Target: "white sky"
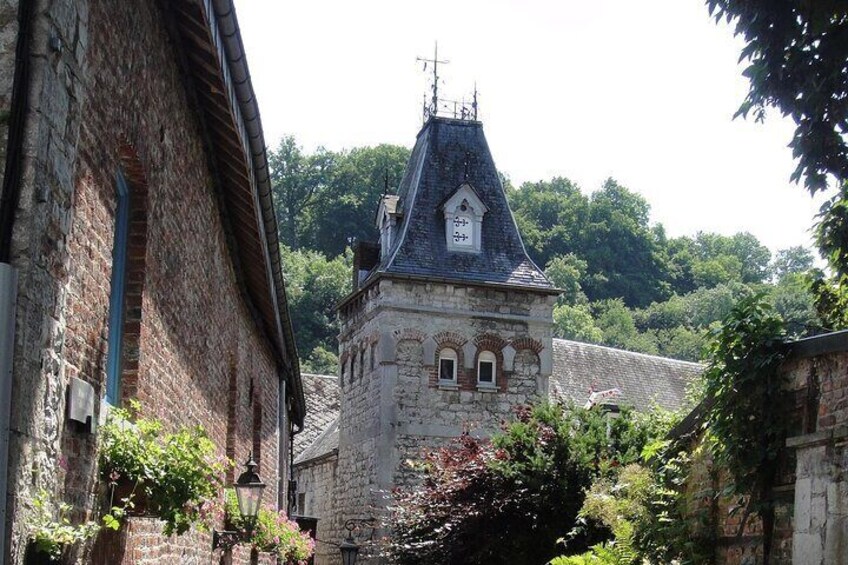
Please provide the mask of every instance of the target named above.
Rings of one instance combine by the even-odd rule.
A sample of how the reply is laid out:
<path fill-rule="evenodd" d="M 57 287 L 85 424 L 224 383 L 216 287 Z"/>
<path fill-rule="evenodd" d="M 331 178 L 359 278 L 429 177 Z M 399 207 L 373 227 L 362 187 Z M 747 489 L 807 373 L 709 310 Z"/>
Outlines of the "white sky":
<path fill-rule="evenodd" d="M 822 198 L 813 201 L 804 189 L 788 182 L 794 165 L 788 145 L 794 127 L 773 111 L 764 125 L 732 117 L 748 89 L 737 64 L 741 43 L 730 27 L 710 19 L 703 0 L 434 0 L 416 3 L 400 0 L 237 0 L 237 9 L 268 144 L 274 146 L 282 135 L 293 134 L 308 151 L 319 145 L 335 150 L 385 142 L 411 146 L 421 125 L 421 104 L 430 76 L 414 58 L 431 55 L 438 39 L 440 56 L 452 62 L 444 68 L 441 94 L 448 99 L 470 95 L 476 79 L 480 93 L 480 114 L 497 166 L 516 184 L 563 175 L 577 182 L 586 193 L 593 192 L 609 176 L 644 196 L 652 206 L 652 220 L 664 224 L 669 236 L 691 235 L 700 230 L 731 234 L 746 229 L 774 250 L 800 244 L 812 246 L 809 231 Z"/>

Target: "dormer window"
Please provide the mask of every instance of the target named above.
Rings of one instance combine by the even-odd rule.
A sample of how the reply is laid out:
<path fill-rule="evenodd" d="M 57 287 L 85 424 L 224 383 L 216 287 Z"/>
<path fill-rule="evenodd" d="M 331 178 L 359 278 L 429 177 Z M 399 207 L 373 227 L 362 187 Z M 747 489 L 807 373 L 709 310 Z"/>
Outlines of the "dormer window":
<path fill-rule="evenodd" d="M 380 232 L 380 239 L 381 259 L 387 256 L 394 243 L 394 237 L 401 215 L 398 196 L 394 195 L 387 195 L 382 198 L 377 214 L 376 225 Z"/>
<path fill-rule="evenodd" d="M 445 227 L 446 243 L 448 251 L 454 251 L 478 253 L 482 250 L 482 224 L 483 216 L 488 210 L 473 187 L 469 183 L 464 183 L 446 200 L 442 207 L 445 219 Z"/>

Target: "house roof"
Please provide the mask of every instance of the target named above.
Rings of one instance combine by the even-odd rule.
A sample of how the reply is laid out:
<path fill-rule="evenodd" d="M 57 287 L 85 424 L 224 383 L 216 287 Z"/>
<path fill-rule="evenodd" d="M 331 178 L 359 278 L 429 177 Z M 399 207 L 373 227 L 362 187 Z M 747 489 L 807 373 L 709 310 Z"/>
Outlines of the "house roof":
<path fill-rule="evenodd" d="M 303 373 L 302 377 L 307 409 L 304 424 L 303 431 L 294 436 L 293 451 L 294 457 L 298 458 L 307 448 L 311 446 L 322 433 L 333 421 L 338 419 L 340 408 L 340 391 L 338 377 L 334 376 Z"/>
<path fill-rule="evenodd" d="M 295 459 L 294 463 L 296 466 L 306 464 L 313 461 L 337 454 L 339 445 L 339 418 L 337 417 L 323 429 L 314 442 L 310 445 Z"/>
<path fill-rule="evenodd" d="M 261 331 L 266 335 L 294 400 L 292 417 L 297 425 L 302 425 L 306 409 L 294 336 L 289 316 L 280 260 L 277 226 L 271 194 L 271 185 L 261 121 L 232 0 L 176 0 L 162 5 L 172 38 L 178 49 L 190 93 L 195 99 L 217 192 L 221 198 L 227 236 L 238 282 Z"/>
<path fill-rule="evenodd" d="M 552 396 L 573 401 L 580 405 L 585 403 L 591 392 L 617 388 L 622 392 L 617 403 L 629 405 L 640 411 L 648 410 L 655 404 L 667 409 L 675 410 L 684 407 L 687 385 L 702 372 L 703 368 L 700 364 L 638 353 L 602 346 L 560 339 L 553 339 L 553 370 L 550 380 L 550 391 Z"/>
<path fill-rule="evenodd" d="M 509 207 L 503 187 L 492 157 L 480 122 L 434 117 L 430 118 L 419 133 L 398 192 L 398 202 L 404 216 L 393 245 L 371 277 L 398 275 L 462 282 L 518 286 L 555 293 L 556 289 L 528 256 Z M 444 216 L 440 206 L 463 183 L 471 184 L 488 210 L 482 222 L 482 252 L 478 254 L 447 251 Z"/>

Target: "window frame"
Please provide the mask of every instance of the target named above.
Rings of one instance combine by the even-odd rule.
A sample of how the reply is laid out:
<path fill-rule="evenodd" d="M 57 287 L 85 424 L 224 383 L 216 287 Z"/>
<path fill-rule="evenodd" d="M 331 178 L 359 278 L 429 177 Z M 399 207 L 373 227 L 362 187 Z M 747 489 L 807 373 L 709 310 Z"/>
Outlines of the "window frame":
<path fill-rule="evenodd" d="M 477 370 L 477 383 L 478 387 L 489 388 L 496 388 L 497 374 L 497 358 L 495 354 L 487 349 L 478 353 Z M 491 363 L 491 381 L 486 381 L 482 380 L 481 367 L 483 363 Z"/>
<path fill-rule="evenodd" d="M 129 230 L 129 215 L 130 209 L 129 186 L 121 170 L 116 173 L 115 186 L 116 194 L 115 227 L 112 255 L 112 270 L 110 279 L 109 319 L 108 326 L 105 399 L 109 405 L 116 406 L 120 405 L 124 327 L 126 315 L 126 306 L 125 301 Z"/>
<path fill-rule="evenodd" d="M 458 385 L 458 363 L 459 359 L 458 354 L 454 349 L 447 347 L 440 350 L 439 355 L 437 368 L 438 372 L 437 376 L 439 384 L 446 385 Z M 442 365 L 443 361 L 449 361 L 453 363 L 452 378 L 450 379 L 442 379 Z"/>

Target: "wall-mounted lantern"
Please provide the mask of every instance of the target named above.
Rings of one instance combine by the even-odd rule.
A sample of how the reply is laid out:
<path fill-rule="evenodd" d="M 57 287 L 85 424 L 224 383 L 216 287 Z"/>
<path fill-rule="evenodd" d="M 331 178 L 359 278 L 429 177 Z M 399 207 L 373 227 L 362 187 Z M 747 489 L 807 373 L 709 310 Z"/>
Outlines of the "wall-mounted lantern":
<path fill-rule="evenodd" d="M 249 538 L 255 525 L 263 493 L 266 486 L 255 471 L 256 465 L 251 453 L 248 457 L 248 461 L 245 463 L 246 471 L 241 474 L 233 487 L 235 491 L 241 517 L 246 524 L 245 533 L 233 531 L 221 531 L 213 530 L 213 549 L 223 548 L 228 549 Z"/>

